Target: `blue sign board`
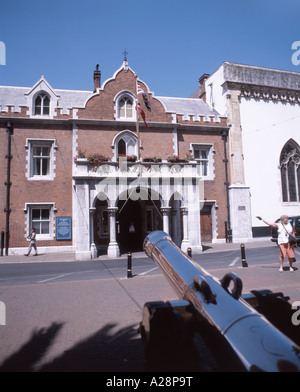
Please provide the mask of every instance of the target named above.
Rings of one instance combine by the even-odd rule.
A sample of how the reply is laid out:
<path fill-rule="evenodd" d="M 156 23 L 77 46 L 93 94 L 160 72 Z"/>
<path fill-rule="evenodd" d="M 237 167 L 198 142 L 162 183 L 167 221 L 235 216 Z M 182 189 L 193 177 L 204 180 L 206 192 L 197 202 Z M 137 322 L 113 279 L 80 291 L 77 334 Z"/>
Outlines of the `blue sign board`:
<path fill-rule="evenodd" d="M 59 240 L 71 240 L 72 238 L 72 218 L 70 217 L 56 217 L 56 239 Z"/>

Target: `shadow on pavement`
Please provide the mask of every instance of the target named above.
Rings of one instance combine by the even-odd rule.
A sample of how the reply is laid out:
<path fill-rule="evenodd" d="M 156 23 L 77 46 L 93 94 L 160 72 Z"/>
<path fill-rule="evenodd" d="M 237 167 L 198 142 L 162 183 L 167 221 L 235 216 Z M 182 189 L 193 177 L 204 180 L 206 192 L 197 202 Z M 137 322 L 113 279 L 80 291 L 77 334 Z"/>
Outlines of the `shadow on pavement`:
<path fill-rule="evenodd" d="M 56 338 L 63 327 L 64 323 L 53 323 L 47 328 L 43 328 L 39 330 L 34 330 L 29 340 L 17 351 L 4 361 L 0 367 L 0 372 L 111 372 L 142 372 L 165 371 L 203 371 L 203 368 L 198 366 L 198 360 L 196 352 L 192 349 L 192 361 L 187 360 L 191 353 L 184 352 L 179 352 L 176 360 L 168 358 L 168 361 L 158 361 L 150 366 L 146 365 L 144 345 L 136 326 L 130 326 L 114 332 L 117 324 L 109 323 L 88 338 L 79 342 L 59 356 L 46 363 L 41 363 L 44 357 L 54 343 Z"/>
<path fill-rule="evenodd" d="M 63 325 L 59 323 L 53 323 L 48 329 L 44 328 L 33 332 L 31 338 L 15 353 L 0 366 L 0 372 L 91 372 L 95 371 L 100 372 L 106 372 L 113 371 L 117 372 L 128 371 L 145 371 L 144 364 L 144 350 L 142 342 L 137 334 L 137 330 L 132 326 L 121 329 L 116 333 L 112 334 L 112 329 L 116 327 L 116 324 L 107 324 L 97 332 L 86 339 L 78 343 L 71 348 L 49 362 L 39 366 L 39 363 L 53 344 Z"/>
<path fill-rule="evenodd" d="M 48 328 L 43 328 L 39 330 L 34 330 L 30 339 L 15 353 L 10 357 L 4 361 L 0 368 L 0 372 L 30 372 L 34 371 L 35 364 L 39 362 L 43 357 L 46 353 L 48 349 L 53 343 L 56 337 L 63 326 L 63 323 L 54 323 Z"/>

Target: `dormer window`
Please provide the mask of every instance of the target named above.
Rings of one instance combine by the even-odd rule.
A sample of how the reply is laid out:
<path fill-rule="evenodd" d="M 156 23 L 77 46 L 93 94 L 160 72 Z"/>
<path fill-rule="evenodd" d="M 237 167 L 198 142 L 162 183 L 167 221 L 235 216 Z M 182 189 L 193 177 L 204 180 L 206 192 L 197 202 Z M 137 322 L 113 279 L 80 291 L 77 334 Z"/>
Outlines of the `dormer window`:
<path fill-rule="evenodd" d="M 132 119 L 133 117 L 133 101 L 130 97 L 126 96 L 124 97 L 123 97 L 119 100 L 118 111 L 118 116 L 119 118 L 128 119 Z"/>
<path fill-rule="evenodd" d="M 34 107 L 35 108 L 34 113 L 36 115 L 49 115 L 50 111 L 50 100 L 47 94 L 40 94 L 36 97 Z"/>

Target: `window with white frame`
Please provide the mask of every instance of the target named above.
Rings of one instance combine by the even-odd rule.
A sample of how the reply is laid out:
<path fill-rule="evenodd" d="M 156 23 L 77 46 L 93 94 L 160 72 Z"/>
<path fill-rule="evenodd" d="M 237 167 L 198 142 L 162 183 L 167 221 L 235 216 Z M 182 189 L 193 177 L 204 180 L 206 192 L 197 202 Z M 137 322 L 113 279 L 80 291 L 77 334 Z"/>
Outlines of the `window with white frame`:
<path fill-rule="evenodd" d="M 50 113 L 50 99 L 48 95 L 44 94 L 40 94 L 35 98 L 34 105 L 34 115 L 41 115 L 48 116 Z"/>
<path fill-rule="evenodd" d="M 27 139 L 26 147 L 28 151 L 28 158 L 27 156 L 28 164 L 28 170 L 27 175 L 28 179 L 35 180 L 54 180 L 55 156 L 55 151 L 57 148 L 54 140 L 48 140 Z"/>
<path fill-rule="evenodd" d="M 130 120 L 134 119 L 134 103 L 133 98 L 126 94 L 127 95 L 122 95 L 117 104 L 118 106 L 118 118 L 121 119 L 130 119 Z"/>
<path fill-rule="evenodd" d="M 130 131 L 123 131 L 114 139 L 114 143 L 113 146 L 116 160 L 119 155 L 137 155 L 137 139 L 135 134 Z"/>
<path fill-rule="evenodd" d="M 34 176 L 49 176 L 50 172 L 51 148 L 50 146 L 36 145 L 32 148 L 33 175 Z"/>
<path fill-rule="evenodd" d="M 197 144 L 193 145 L 193 151 L 194 159 L 197 161 L 198 165 L 198 174 L 203 177 L 210 177 L 211 175 L 211 166 L 212 156 L 211 158 L 212 146 L 210 145 L 204 145 Z"/>
<path fill-rule="evenodd" d="M 28 236 L 31 232 L 31 228 L 35 228 L 35 231 L 38 239 L 50 240 L 54 239 L 54 215 L 56 210 L 55 207 L 55 203 L 26 203 L 25 207 L 26 219 L 26 232 Z"/>
<path fill-rule="evenodd" d="M 31 226 L 35 228 L 35 231 L 38 236 L 38 234 L 45 235 L 50 235 L 50 207 L 46 208 L 42 207 L 44 208 L 32 208 L 31 213 Z"/>

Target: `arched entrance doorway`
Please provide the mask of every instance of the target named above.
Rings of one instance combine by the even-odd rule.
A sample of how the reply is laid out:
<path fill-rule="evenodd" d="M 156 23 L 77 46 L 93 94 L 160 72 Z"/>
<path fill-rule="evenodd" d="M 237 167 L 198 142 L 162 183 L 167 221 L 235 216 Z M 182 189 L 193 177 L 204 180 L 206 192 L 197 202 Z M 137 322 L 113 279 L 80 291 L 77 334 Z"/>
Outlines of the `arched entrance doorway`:
<path fill-rule="evenodd" d="M 93 217 L 92 221 L 93 227 L 92 243 L 94 243 L 97 251 L 97 256 L 102 255 L 106 253 L 109 242 L 109 216 L 107 208 L 108 206 L 107 200 L 103 200 L 99 197 L 96 201 L 94 205 Z"/>
<path fill-rule="evenodd" d="M 125 200 L 121 200 L 119 199 L 117 204 L 118 210 L 116 217 L 117 233 L 117 240 L 121 253 L 136 251 L 143 251 L 143 243 L 146 236 L 151 232 L 157 230 L 162 230 L 163 225 L 163 221 L 160 209 L 161 204 L 160 200 L 151 200 L 151 191 L 143 189 L 143 197 L 134 200 L 129 197 Z M 136 232 L 131 233 L 129 229 L 132 223 Z M 139 187 L 135 189 L 135 196 L 140 193 Z M 147 194 L 149 195 L 146 201 L 141 198 L 145 199 Z"/>
<path fill-rule="evenodd" d="M 126 201 L 119 201 L 118 206 L 118 210 L 119 212 L 116 219 L 117 225 L 117 240 L 121 253 L 132 251 L 137 251 L 142 250 L 142 246 L 143 240 L 142 236 L 141 213 L 141 206 L 139 201 L 134 201 L 130 199 Z M 134 232 L 129 231 L 132 224 L 134 228 Z"/>

